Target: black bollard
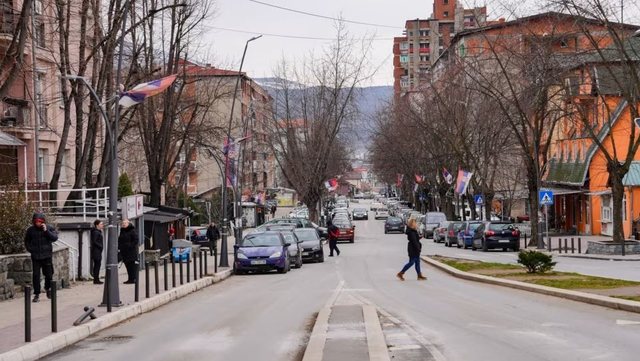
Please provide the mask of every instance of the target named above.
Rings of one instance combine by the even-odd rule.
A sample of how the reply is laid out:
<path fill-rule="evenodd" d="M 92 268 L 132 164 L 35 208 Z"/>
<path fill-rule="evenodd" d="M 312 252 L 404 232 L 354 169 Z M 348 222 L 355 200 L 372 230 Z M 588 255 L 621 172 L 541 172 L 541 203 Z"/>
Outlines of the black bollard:
<path fill-rule="evenodd" d="M 166 257 L 163 261 L 164 279 L 164 291 L 167 291 L 168 289 L 168 268 L 167 261 Z"/>
<path fill-rule="evenodd" d="M 573 254 L 575 250 L 574 245 L 574 239 L 572 236 L 571 241 L 571 253 Z"/>
<path fill-rule="evenodd" d="M 548 239 L 548 252 L 551 252 L 552 250 L 552 240 L 550 236 Z"/>
<path fill-rule="evenodd" d="M 527 238 L 527 234 L 525 232 L 524 237 L 524 247 L 526 250 L 528 242 Z"/>
<path fill-rule="evenodd" d="M 559 253 L 562 253 L 562 240 L 560 237 L 558 240 L 558 249 Z"/>
<path fill-rule="evenodd" d="M 193 269 L 194 280 L 197 280 L 198 278 L 197 272 L 198 268 L 197 263 L 198 256 L 198 252 L 194 252 L 193 259 L 193 264 L 194 262 Z"/>
<path fill-rule="evenodd" d="M 178 260 L 179 262 L 179 271 L 180 281 L 180 285 L 182 285 L 184 284 L 183 275 L 183 263 L 182 256 L 181 254 Z"/>
<path fill-rule="evenodd" d="M 187 283 L 191 282 L 190 281 L 190 253 L 187 253 L 186 258 L 186 271 Z"/>
<path fill-rule="evenodd" d="M 136 262 L 136 270 L 135 272 L 136 276 L 134 286 L 134 301 L 137 302 L 139 301 L 139 281 L 140 277 L 139 272 L 140 274 L 140 268 L 139 270 L 140 265 L 139 262 Z"/>
<path fill-rule="evenodd" d="M 568 252 L 567 238 L 565 238 L 564 241 L 564 251 L 566 255 Z"/>
<path fill-rule="evenodd" d="M 51 329 L 53 333 L 57 333 L 57 281 L 51 281 Z"/>
<path fill-rule="evenodd" d="M 578 237 L 578 252 L 579 254 L 582 253 L 581 250 L 581 237 Z"/>
<path fill-rule="evenodd" d="M 218 272 L 218 263 L 217 261 L 218 257 L 217 248 L 218 247 L 214 248 L 214 274 Z"/>
<path fill-rule="evenodd" d="M 158 260 L 154 261 L 154 266 L 155 284 L 155 293 L 158 294 L 160 293 L 159 280 L 159 275 L 158 264 Z"/>
<path fill-rule="evenodd" d="M 201 251 L 199 255 L 200 260 L 199 265 L 199 275 L 201 279 L 203 276 L 203 251 Z M 204 257 L 206 257 L 206 252 L 204 252 Z"/>
<path fill-rule="evenodd" d="M 31 342 L 31 290 L 31 286 L 27 285 L 24 288 L 24 301 L 25 313 L 24 311 L 25 317 L 25 342 Z"/>
<path fill-rule="evenodd" d="M 107 311 L 108 313 L 112 312 L 112 308 L 110 294 L 110 287 L 109 287 L 111 276 L 110 278 L 110 273 L 108 269 L 107 269 L 105 273 L 105 281 L 104 281 L 106 297 L 105 299 L 107 304 L 106 303 Z"/>
<path fill-rule="evenodd" d="M 172 267 L 172 288 L 175 288 L 176 286 L 176 274 L 175 261 L 173 255 L 174 254 L 170 254 L 171 263 Z"/>
<path fill-rule="evenodd" d="M 150 285 L 149 264 L 147 261 L 145 264 L 145 297 L 148 298 L 150 297 Z"/>
<path fill-rule="evenodd" d="M 205 250 L 204 255 L 204 274 L 207 275 L 208 275 L 208 254 Z"/>

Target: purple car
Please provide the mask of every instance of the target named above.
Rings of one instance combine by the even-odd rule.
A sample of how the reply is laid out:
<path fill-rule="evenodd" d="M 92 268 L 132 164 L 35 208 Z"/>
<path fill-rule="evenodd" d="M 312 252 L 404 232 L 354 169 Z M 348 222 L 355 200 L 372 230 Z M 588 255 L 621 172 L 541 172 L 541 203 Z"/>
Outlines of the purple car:
<path fill-rule="evenodd" d="M 252 271 L 270 271 L 275 269 L 280 273 L 287 273 L 290 269 L 290 264 L 288 248 L 290 246 L 279 231 L 267 231 L 265 232 L 253 233 L 244 237 L 240 244 L 234 246 L 235 250 L 235 270 L 236 274 L 243 274 Z"/>

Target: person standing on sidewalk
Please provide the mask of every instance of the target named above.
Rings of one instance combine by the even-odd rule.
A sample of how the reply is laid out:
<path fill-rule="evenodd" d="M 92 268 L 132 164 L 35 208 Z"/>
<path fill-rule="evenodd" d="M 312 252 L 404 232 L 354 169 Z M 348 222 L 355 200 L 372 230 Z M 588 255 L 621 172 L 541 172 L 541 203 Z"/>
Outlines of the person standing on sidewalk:
<path fill-rule="evenodd" d="M 92 271 L 93 283 L 96 284 L 104 284 L 101 282 L 99 277 L 102 259 L 103 247 L 103 234 L 104 224 L 102 220 L 96 219 L 94 222 L 94 226 L 91 230 L 90 236 L 91 242 L 91 260 L 93 263 Z"/>
<path fill-rule="evenodd" d="M 137 277 L 137 269 L 136 264 L 138 261 L 138 236 L 135 228 L 128 219 L 123 219 L 121 225 L 121 229 L 118 241 L 118 247 L 123 261 L 127 270 L 128 278 L 123 284 L 134 284 Z"/>
<path fill-rule="evenodd" d="M 422 245 L 420 242 L 420 237 L 417 231 L 417 223 L 415 218 L 410 218 L 407 224 L 406 234 L 408 241 L 407 249 L 408 251 L 409 261 L 396 276 L 401 280 L 404 281 L 404 274 L 411 266 L 415 266 L 416 271 L 418 280 L 426 280 L 426 277 L 422 276 L 420 265 L 420 257 Z"/>
<path fill-rule="evenodd" d="M 39 302 L 39 295 L 41 290 L 40 279 L 40 273 L 43 272 L 45 279 L 45 290 L 47 298 L 51 298 L 51 283 L 54 271 L 52 262 L 53 248 L 52 243 L 58 241 L 58 236 L 54 228 L 46 224 L 44 213 L 34 213 L 32 219 L 32 225 L 26 230 L 25 239 L 25 244 L 27 251 L 31 254 L 32 266 L 32 279 L 34 294 L 33 302 Z"/>
<path fill-rule="evenodd" d="M 220 233 L 218 228 L 215 223 L 216 222 L 211 222 L 211 223 L 207 229 L 206 235 L 209 241 L 210 245 L 210 251 L 212 257 L 214 253 L 214 250 L 218 249 L 217 248 L 217 241 L 220 237 Z"/>
<path fill-rule="evenodd" d="M 333 221 L 328 221 L 327 223 L 327 227 L 329 238 L 329 244 L 330 252 L 329 257 L 333 257 L 334 249 L 338 257 L 340 255 L 340 251 L 337 246 L 338 237 L 340 232 L 338 228 L 331 222 Z"/>

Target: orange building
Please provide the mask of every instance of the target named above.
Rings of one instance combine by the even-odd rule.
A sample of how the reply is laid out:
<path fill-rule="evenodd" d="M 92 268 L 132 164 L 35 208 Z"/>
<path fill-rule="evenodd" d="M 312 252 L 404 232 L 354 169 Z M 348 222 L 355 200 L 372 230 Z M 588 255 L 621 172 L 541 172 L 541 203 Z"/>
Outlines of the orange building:
<path fill-rule="evenodd" d="M 551 159 L 545 181 L 554 186 L 562 186 L 561 194 L 554 196 L 554 227 L 569 231 L 574 231 L 579 234 L 613 235 L 613 204 L 605 155 L 593 140 L 584 124 L 583 118 L 589 121 L 608 154 L 614 154 L 614 146 L 617 159 L 623 163 L 628 154 L 631 131 L 635 126 L 627 102 L 621 95 L 620 86 L 628 85 L 625 74 L 620 65 L 613 61 L 604 62 L 599 54 L 595 54 L 588 60 L 583 62 L 571 70 L 564 79 L 567 100 L 565 105 L 571 114 L 580 114 L 563 118 L 554 134 L 550 155 Z M 628 173 L 624 178 L 623 225 L 625 237 L 631 237 L 634 220 L 640 218 L 640 154 L 636 153 Z M 627 49 L 635 49 L 636 61 L 640 62 L 640 34 L 625 39 Z M 636 135 L 640 131 L 636 128 Z"/>

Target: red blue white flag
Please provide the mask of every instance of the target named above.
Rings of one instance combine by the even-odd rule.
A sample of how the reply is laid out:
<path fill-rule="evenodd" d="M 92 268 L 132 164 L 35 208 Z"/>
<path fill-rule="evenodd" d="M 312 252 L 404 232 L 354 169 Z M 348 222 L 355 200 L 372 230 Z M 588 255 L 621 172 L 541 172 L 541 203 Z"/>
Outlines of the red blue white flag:
<path fill-rule="evenodd" d="M 400 187 L 402 182 L 404 178 L 404 174 L 397 174 L 397 184 L 396 182 L 397 187 Z"/>
<path fill-rule="evenodd" d="M 326 187 L 328 191 L 335 191 L 338 187 L 338 182 L 336 178 L 334 178 L 327 180 L 325 183 L 325 187 Z"/>
<path fill-rule="evenodd" d="M 225 173 L 226 183 L 227 187 L 233 187 L 236 183 L 237 179 L 236 164 L 236 151 L 235 146 L 237 142 L 232 138 L 226 138 L 223 147 L 223 151 L 227 156 L 225 157 L 226 161 L 225 166 Z"/>
<path fill-rule="evenodd" d="M 470 182 L 470 181 L 473 174 L 474 173 L 460 169 L 459 168 L 458 175 L 456 182 L 455 192 L 458 194 L 462 194 L 466 193 L 466 191 Z"/>
<path fill-rule="evenodd" d="M 416 183 L 421 183 L 425 180 L 425 176 L 423 175 L 421 175 L 415 174 L 415 177 Z"/>
<path fill-rule="evenodd" d="M 443 168 L 443 170 L 442 175 L 446 183 L 451 184 L 453 183 L 453 177 L 451 173 L 445 168 Z"/>
<path fill-rule="evenodd" d="M 128 91 L 123 92 L 120 97 L 119 104 L 125 108 L 142 103 L 147 98 L 153 96 L 162 92 L 173 84 L 177 77 L 177 73 L 163 78 L 140 84 Z"/>

